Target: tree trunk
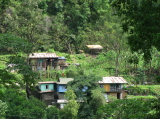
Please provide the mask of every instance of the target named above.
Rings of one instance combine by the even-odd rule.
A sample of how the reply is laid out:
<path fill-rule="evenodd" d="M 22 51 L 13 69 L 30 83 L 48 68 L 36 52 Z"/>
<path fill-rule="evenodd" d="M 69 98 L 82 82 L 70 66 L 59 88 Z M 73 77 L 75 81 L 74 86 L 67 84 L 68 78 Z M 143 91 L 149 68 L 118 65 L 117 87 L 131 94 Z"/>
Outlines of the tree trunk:
<path fill-rule="evenodd" d="M 116 67 L 115 76 L 118 77 L 118 75 L 119 71 L 118 73 L 119 67 L 119 61 L 120 49 L 115 53 L 117 54 L 116 57 Z"/>

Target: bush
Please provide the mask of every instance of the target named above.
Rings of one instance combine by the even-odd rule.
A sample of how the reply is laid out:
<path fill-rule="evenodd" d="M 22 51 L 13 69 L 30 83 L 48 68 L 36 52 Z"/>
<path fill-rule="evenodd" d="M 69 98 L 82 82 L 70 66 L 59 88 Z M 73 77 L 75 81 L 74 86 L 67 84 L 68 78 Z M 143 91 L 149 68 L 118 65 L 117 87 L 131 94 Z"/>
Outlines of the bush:
<path fill-rule="evenodd" d="M 46 108 L 46 111 L 47 119 L 58 119 L 59 117 L 59 109 L 58 109 L 54 106 L 50 106 Z"/>
<path fill-rule="evenodd" d="M 7 110 L 7 106 L 8 107 L 6 103 L 1 101 L 0 99 L 0 119 L 5 119 L 5 114 Z"/>

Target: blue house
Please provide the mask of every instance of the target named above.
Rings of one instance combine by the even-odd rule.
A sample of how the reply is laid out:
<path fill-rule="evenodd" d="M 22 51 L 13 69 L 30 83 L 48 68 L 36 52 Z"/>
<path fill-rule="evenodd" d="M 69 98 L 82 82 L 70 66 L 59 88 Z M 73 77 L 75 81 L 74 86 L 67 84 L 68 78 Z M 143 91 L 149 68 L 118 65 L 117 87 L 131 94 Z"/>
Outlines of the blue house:
<path fill-rule="evenodd" d="M 58 104 L 60 109 L 63 109 L 65 104 L 67 103 L 67 100 L 65 100 L 64 94 L 67 90 L 66 87 L 67 83 L 74 80 L 73 78 L 59 78 L 59 81 L 57 83 L 57 89 L 58 97 L 57 104 Z"/>
<path fill-rule="evenodd" d="M 57 92 L 63 93 L 66 92 L 67 88 L 66 90 L 66 84 L 71 81 L 75 79 L 71 78 L 59 78 L 59 81 L 57 83 Z"/>

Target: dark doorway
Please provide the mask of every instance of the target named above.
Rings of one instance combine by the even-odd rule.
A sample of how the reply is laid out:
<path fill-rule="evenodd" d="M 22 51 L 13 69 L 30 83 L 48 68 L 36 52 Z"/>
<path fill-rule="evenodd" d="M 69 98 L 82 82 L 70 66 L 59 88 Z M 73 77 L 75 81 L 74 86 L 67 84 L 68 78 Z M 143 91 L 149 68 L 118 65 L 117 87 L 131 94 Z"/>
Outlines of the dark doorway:
<path fill-rule="evenodd" d="M 121 95 L 121 93 L 117 93 L 117 99 L 120 99 Z"/>

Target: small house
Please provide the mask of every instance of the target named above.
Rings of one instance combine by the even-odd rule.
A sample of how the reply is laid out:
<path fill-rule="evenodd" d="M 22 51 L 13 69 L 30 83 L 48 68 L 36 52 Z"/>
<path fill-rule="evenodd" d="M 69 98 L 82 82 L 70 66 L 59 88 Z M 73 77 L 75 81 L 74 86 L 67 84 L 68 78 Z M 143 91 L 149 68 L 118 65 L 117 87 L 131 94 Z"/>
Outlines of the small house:
<path fill-rule="evenodd" d="M 86 52 L 90 54 L 94 54 L 92 55 L 97 54 L 101 52 L 102 52 L 103 48 L 101 45 L 86 45 L 87 49 L 86 47 Z"/>
<path fill-rule="evenodd" d="M 54 53 L 33 53 L 29 55 L 30 60 L 30 64 L 32 68 L 33 71 L 38 71 L 40 74 L 40 76 L 49 77 L 47 78 L 51 78 L 55 77 L 53 75 L 53 70 L 62 70 L 68 67 L 68 64 L 66 62 L 66 58 L 64 57 L 60 57 L 58 56 Z"/>
<path fill-rule="evenodd" d="M 104 77 L 101 79 L 103 80 L 98 82 L 101 88 L 102 87 L 105 91 L 104 95 L 107 100 L 109 95 L 116 97 L 117 99 L 121 99 L 125 97 L 126 94 L 125 93 L 123 89 L 122 88 L 123 84 L 125 84 L 128 82 L 122 77 Z"/>
<path fill-rule="evenodd" d="M 66 92 L 67 89 L 66 88 L 67 83 L 74 80 L 73 78 L 59 78 L 59 81 L 57 83 L 57 92 L 62 93 Z"/>
<path fill-rule="evenodd" d="M 55 69 L 57 68 L 57 64 L 59 56 L 58 56 L 54 53 L 33 53 L 29 55 L 30 61 L 30 65 L 32 66 L 32 70 L 35 71 L 44 71 L 48 70 Z"/>
<path fill-rule="evenodd" d="M 56 102 L 56 101 L 58 97 L 56 91 L 56 82 L 52 81 L 47 81 L 49 82 L 39 82 L 39 86 L 40 92 L 39 90 L 40 98 L 40 99 L 46 103 L 46 104 L 51 105 L 55 102 Z"/>
<path fill-rule="evenodd" d="M 57 83 L 57 88 L 58 98 L 57 103 L 59 104 L 59 108 L 62 109 L 67 102 L 65 99 L 64 94 L 67 90 L 66 87 L 67 83 L 74 80 L 73 78 L 59 78 L 59 81 Z"/>
<path fill-rule="evenodd" d="M 62 70 L 68 67 L 68 64 L 66 62 L 66 58 L 64 57 L 59 57 L 58 60 L 57 64 L 60 68 Z"/>

